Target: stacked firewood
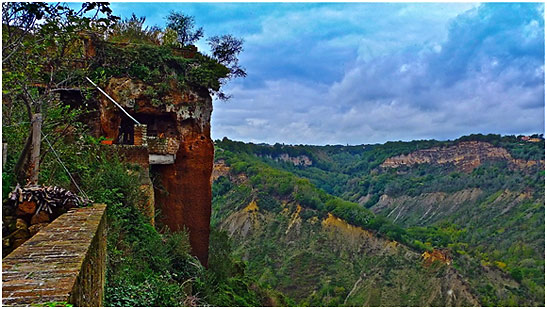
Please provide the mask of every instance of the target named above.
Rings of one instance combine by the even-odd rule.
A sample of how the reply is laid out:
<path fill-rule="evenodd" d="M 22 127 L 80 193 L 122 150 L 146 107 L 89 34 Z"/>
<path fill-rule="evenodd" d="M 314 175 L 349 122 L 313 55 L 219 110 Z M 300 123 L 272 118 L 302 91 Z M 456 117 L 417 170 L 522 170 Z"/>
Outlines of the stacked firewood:
<path fill-rule="evenodd" d="M 36 208 L 35 212 L 37 213 L 43 210 L 52 215 L 53 210 L 67 210 L 71 208 L 83 206 L 88 203 L 84 199 L 65 189 L 55 186 L 49 186 L 45 187 L 41 186 L 29 186 L 21 188 L 18 184 L 15 189 L 9 195 L 9 199 L 13 204 L 18 204 L 20 209 L 23 204 L 30 205 L 34 204 Z"/>
<path fill-rule="evenodd" d="M 42 228 L 59 216 L 72 208 L 85 206 L 91 202 L 65 189 L 54 186 L 37 186 L 35 185 L 22 187 L 18 184 L 15 189 L 9 194 L 7 202 L 4 206 L 4 211 L 8 213 L 3 219 L 3 246 L 4 250 L 11 251 L 38 232 Z"/>

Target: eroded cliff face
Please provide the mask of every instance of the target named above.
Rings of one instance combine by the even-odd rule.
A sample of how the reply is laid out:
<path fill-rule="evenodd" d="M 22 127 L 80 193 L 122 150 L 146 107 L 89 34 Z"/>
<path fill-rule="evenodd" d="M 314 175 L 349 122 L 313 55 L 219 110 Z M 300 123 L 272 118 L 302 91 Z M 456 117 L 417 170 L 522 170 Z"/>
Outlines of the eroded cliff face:
<path fill-rule="evenodd" d="M 431 223 L 441 219 L 460 210 L 469 204 L 476 202 L 482 193 L 482 189 L 477 188 L 467 189 L 451 193 L 442 192 L 424 193 L 414 197 L 406 195 L 396 197 L 392 197 L 385 194 L 381 196 L 378 202 L 370 208 L 374 213 L 383 215 L 391 219 L 395 223 L 407 225 Z"/>
<path fill-rule="evenodd" d="M 380 165 L 383 167 L 396 168 L 402 166 L 410 166 L 416 164 L 454 164 L 460 170 L 466 172 L 470 172 L 475 168 L 487 161 L 508 161 L 512 167 L 519 168 L 524 168 L 545 163 L 542 161 L 528 161 L 512 158 L 509 152 L 505 149 L 500 147 L 496 147 L 489 143 L 476 141 L 466 141 L 447 147 L 435 147 L 416 151 L 409 154 L 396 156 L 387 159 Z"/>
<path fill-rule="evenodd" d="M 214 163 L 211 178 L 211 183 L 212 183 L 218 179 L 219 177 L 228 176 L 229 172 L 229 167 L 226 165 L 224 160 L 220 160 Z"/>
<path fill-rule="evenodd" d="M 171 231 L 179 231 L 187 227 L 192 249 L 192 253 L 197 256 L 203 265 L 207 266 L 209 240 L 211 208 L 211 185 L 210 181 L 214 151 L 214 147 L 210 137 L 210 127 L 200 128 L 193 118 L 180 124 L 182 142 L 176 155 L 175 163 L 170 165 L 159 165 L 155 168 L 159 173 L 161 182 L 165 191 L 156 189 L 156 205 L 160 207 L 162 212 L 162 222 L 168 226 Z"/>
<path fill-rule="evenodd" d="M 162 210 L 159 220 L 173 231 L 188 230 L 192 253 L 197 256 L 203 265 L 207 266 L 211 208 L 211 176 L 214 154 L 214 146 L 210 136 L 210 119 L 212 111 L 212 99 L 207 90 L 188 90 L 182 93 L 175 88 L 159 100 L 152 100 L 148 93 L 150 87 L 142 82 L 125 78 L 111 78 L 104 90 L 134 117 L 143 123 L 154 121 L 153 126 L 149 125 L 148 132 L 155 130 L 156 134 L 178 140 L 179 145 L 173 164 L 155 165 L 151 167 L 153 172 L 157 173 L 160 184 L 155 190 L 155 208 Z M 120 128 L 127 119 L 105 96 L 100 97 L 101 127 L 105 136 L 117 142 L 120 137 Z"/>
<path fill-rule="evenodd" d="M 276 160 L 280 160 L 286 162 L 290 162 L 298 166 L 309 166 L 313 165 L 311 160 L 308 156 L 304 155 L 300 155 L 295 157 L 290 156 L 289 154 L 284 153 L 277 157 Z"/>
<path fill-rule="evenodd" d="M 292 156 L 287 153 L 283 153 L 276 156 L 267 155 L 263 156 L 274 160 L 277 161 L 289 162 L 296 166 L 312 166 L 313 162 L 308 156 L 304 155 Z"/>

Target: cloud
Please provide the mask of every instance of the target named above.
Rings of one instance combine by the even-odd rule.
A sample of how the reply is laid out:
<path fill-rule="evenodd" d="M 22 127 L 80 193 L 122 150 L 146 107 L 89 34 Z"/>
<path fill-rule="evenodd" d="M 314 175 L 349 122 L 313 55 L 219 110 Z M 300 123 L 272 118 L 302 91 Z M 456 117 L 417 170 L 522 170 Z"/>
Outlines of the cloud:
<path fill-rule="evenodd" d="M 246 49 L 241 62 L 249 68 L 249 80 L 255 80 L 254 76 L 265 77 L 272 79 L 292 79 L 302 83 L 310 81 L 325 83 L 331 83 L 341 78 L 357 59 L 368 59 L 384 55 L 413 44 L 421 45 L 431 41 L 441 41 L 446 35 L 445 23 L 464 9 L 472 7 L 474 4 L 450 4 L 446 5 L 424 4 L 403 5 L 398 4 L 356 3 L 352 4 L 316 4 L 312 5 L 290 4 L 283 6 L 272 5 L 270 14 L 260 17 L 261 31 L 244 36 Z"/>
<path fill-rule="evenodd" d="M 496 4 L 481 4 L 449 19 L 438 11 L 427 18 L 446 27 L 445 31 L 433 30 L 433 24 L 416 17 L 426 9 L 418 6 L 389 6 L 386 10 L 397 15 L 402 21 L 387 18 L 380 23 L 381 30 L 364 20 L 365 25 L 339 36 L 323 36 L 303 29 L 297 36 L 287 30 L 291 20 L 301 20 L 303 25 L 312 29 L 320 28 L 317 17 L 333 14 L 332 20 L 339 22 L 336 10 L 320 7 L 306 13 L 296 12 L 285 18 L 263 21 L 263 31 L 253 37 L 255 41 L 267 39 L 268 34 L 278 29 L 278 35 L 275 39 L 280 48 L 273 53 L 276 57 L 267 59 L 272 53 L 263 53 L 264 60 L 253 63 L 253 74 L 262 74 L 262 82 L 250 86 L 244 82 L 235 82 L 230 90 L 236 99 L 228 103 L 217 103 L 213 119 L 213 134 L 217 139 L 226 136 L 236 139 L 255 141 L 322 144 L 333 143 L 353 144 L 428 138 L 448 139 L 471 133 L 490 133 L 511 134 L 544 132 L 544 21 L 542 4 Z M 285 43 L 301 36 L 314 38 L 303 42 L 318 40 L 300 55 L 290 54 Z M 335 64 L 330 58 L 334 53 L 333 59 L 343 63 L 341 71 L 330 71 L 324 67 Z M 362 13 L 345 11 L 350 24 Z M 337 58 L 337 50 L 345 47 L 354 51 L 339 54 L 342 59 Z M 406 31 L 400 31 L 401 21 L 406 25 Z M 327 77 L 313 76 L 319 74 L 327 74 Z"/>

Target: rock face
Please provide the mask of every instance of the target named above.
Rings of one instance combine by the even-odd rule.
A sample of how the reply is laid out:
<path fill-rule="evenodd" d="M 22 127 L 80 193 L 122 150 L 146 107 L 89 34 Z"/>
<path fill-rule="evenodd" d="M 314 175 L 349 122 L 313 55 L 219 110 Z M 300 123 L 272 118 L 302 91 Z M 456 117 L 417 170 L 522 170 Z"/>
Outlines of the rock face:
<path fill-rule="evenodd" d="M 168 138 L 179 141 L 179 145 L 175 157 L 174 164 L 156 165 L 151 166 L 152 171 L 156 172 L 161 183 L 155 191 L 155 201 L 156 209 L 161 209 L 160 221 L 172 231 L 188 230 L 193 254 L 198 257 L 202 264 L 207 265 L 211 208 L 211 176 L 214 154 L 214 146 L 210 136 L 210 119 L 212 111 L 212 99 L 207 90 L 188 90 L 182 93 L 175 88 L 159 101 L 153 100 L 147 95 L 148 84 L 127 78 L 112 78 L 104 90 L 140 122 L 148 125 L 148 135 Z M 123 128 L 133 126 L 132 121 L 105 97 L 100 96 L 100 119 L 103 134 L 117 143 L 124 141 Z"/>
<path fill-rule="evenodd" d="M 226 165 L 224 160 L 218 160 L 220 161 L 214 163 L 211 178 L 211 183 L 212 183 L 222 176 L 228 176 L 229 171 L 229 167 Z"/>
<path fill-rule="evenodd" d="M 285 153 L 284 153 L 275 159 L 278 160 L 284 161 L 286 162 L 290 162 L 298 166 L 309 166 L 313 165 L 311 160 L 308 156 L 304 155 L 300 155 L 295 157 L 292 157 Z"/>
<path fill-rule="evenodd" d="M 243 237 L 247 236 L 252 229 L 259 229 L 261 221 L 264 221 L 264 217 L 259 211 L 256 201 L 253 201 L 243 209 L 237 212 L 232 213 L 222 224 L 221 229 L 226 230 L 232 238 L 236 232 L 239 236 Z"/>
<path fill-rule="evenodd" d="M 452 193 L 440 192 L 424 193 L 414 197 L 406 195 L 396 197 L 392 197 L 385 194 L 381 196 L 378 202 L 371 209 L 374 213 L 384 215 L 399 224 L 408 225 L 419 225 L 434 222 L 448 215 L 456 212 L 461 208 L 476 201 L 483 192 L 477 188 L 467 189 Z"/>
<path fill-rule="evenodd" d="M 162 222 L 168 226 L 172 232 L 188 228 L 192 253 L 197 256 L 203 265 L 207 266 L 209 240 L 211 207 L 211 185 L 210 181 L 214 154 L 214 147 L 210 138 L 209 127 L 203 132 L 194 121 L 182 123 L 184 131 L 182 142 L 177 153 L 175 163 L 171 165 L 160 165 L 154 168 L 159 172 L 162 185 L 168 193 L 156 191 L 156 206 L 160 205 L 163 216 Z"/>
<path fill-rule="evenodd" d="M 264 156 L 273 160 L 278 161 L 289 162 L 296 166 L 310 166 L 314 163 L 313 162 L 309 157 L 305 155 L 291 156 L 287 153 L 283 153 L 276 156 L 266 155 Z"/>
<path fill-rule="evenodd" d="M 321 223 L 323 229 L 331 232 L 331 237 L 351 248 L 360 248 L 365 242 L 367 245 L 360 249 L 368 254 L 372 254 L 375 252 L 388 251 L 393 254 L 396 250 L 398 243 L 394 241 L 390 241 L 386 239 L 377 237 L 370 231 L 364 229 L 350 224 L 343 220 L 329 213 L 327 218 L 323 219 Z"/>
<path fill-rule="evenodd" d="M 445 147 L 435 147 L 416 151 L 409 154 L 396 156 L 386 159 L 380 166 L 385 167 L 396 168 L 400 166 L 428 163 L 429 164 L 454 164 L 460 170 L 466 172 L 470 172 L 475 168 L 485 161 L 502 160 L 507 161 L 515 167 L 523 168 L 529 166 L 544 163 L 540 161 L 528 161 L 513 159 L 507 150 L 503 148 L 496 147 L 489 143 L 476 141 L 466 141 L 453 146 Z"/>

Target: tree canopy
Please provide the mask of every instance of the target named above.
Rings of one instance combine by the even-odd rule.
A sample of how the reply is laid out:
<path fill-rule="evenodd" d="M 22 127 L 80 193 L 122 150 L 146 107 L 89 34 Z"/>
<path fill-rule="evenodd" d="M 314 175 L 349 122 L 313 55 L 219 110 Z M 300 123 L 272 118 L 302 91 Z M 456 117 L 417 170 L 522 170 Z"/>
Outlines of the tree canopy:
<path fill-rule="evenodd" d="M 180 12 L 171 11 L 167 17 L 167 27 L 175 31 L 177 35 L 177 40 L 181 47 L 193 44 L 201 38 L 203 37 L 204 33 L 202 27 L 195 29 L 195 20 L 193 16 L 190 16 Z"/>

